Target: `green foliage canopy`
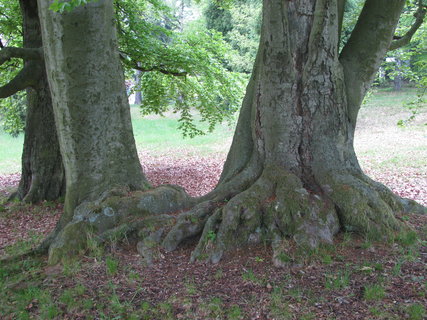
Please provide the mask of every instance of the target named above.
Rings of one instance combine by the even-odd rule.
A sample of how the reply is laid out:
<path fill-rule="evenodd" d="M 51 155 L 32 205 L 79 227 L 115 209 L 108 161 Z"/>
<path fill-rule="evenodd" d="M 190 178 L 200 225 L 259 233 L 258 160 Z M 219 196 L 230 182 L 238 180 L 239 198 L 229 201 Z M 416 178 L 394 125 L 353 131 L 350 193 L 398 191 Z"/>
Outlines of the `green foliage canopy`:
<path fill-rule="evenodd" d="M 22 47 L 23 38 L 22 23 L 22 18 L 18 1 L 14 0 L 0 0 L 0 47 Z M 2 126 L 4 131 L 14 136 L 18 135 L 23 129 L 25 125 L 25 93 L 20 93 L 10 97 L 0 100 L 0 123 Z M 0 67 L 0 71 L 1 75 L 0 80 L 0 86 L 3 86 L 16 76 L 18 72 L 22 69 L 23 63 L 21 59 L 10 59 Z"/>
<path fill-rule="evenodd" d="M 200 22 L 196 21 L 188 25 L 182 32 L 178 30 L 178 24 L 175 17 L 171 14 L 170 8 L 158 1 L 132 0 L 115 0 L 118 25 L 119 45 L 123 62 L 128 71 L 135 69 L 142 71 L 140 89 L 142 93 L 142 102 L 141 109 L 143 114 L 162 114 L 172 107 L 173 111 L 180 114 L 180 128 L 185 136 L 192 136 L 205 133 L 196 124 L 193 118 L 193 110 L 198 110 L 201 120 L 207 122 L 209 131 L 213 130 L 216 124 L 231 117 L 240 105 L 243 92 L 243 77 L 237 73 L 230 72 L 223 66 L 229 59 L 232 49 L 224 42 L 220 33 L 206 29 Z"/>

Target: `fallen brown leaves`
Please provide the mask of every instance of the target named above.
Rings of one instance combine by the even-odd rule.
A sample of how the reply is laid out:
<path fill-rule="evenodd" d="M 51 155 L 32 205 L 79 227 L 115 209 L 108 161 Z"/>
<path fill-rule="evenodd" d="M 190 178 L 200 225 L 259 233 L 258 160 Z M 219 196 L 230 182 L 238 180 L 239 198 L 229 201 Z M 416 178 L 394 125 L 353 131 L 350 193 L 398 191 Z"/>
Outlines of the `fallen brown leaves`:
<path fill-rule="evenodd" d="M 289 269 L 276 270 L 270 262 L 272 253 L 269 247 L 256 246 L 236 251 L 224 258 L 219 265 L 200 263 L 189 263 L 189 255 L 195 244 L 188 243 L 172 253 L 164 253 L 160 262 L 151 267 L 143 266 L 134 246 L 115 247 L 111 253 L 120 263 L 120 272 L 113 276 L 107 274 L 104 261 L 83 257 L 83 268 L 73 277 L 64 276 L 60 267 L 46 268 L 46 278 L 42 284 L 52 295 L 55 301 L 59 301 L 64 290 L 83 284 L 87 290 L 83 298 L 93 300 L 94 307 L 89 310 L 68 310 L 66 306 L 58 302 L 64 317 L 82 319 L 89 315 L 99 317 L 97 306 L 108 305 L 107 298 L 113 283 L 118 299 L 137 309 L 144 303 L 157 304 L 164 301 L 171 306 L 174 319 L 231 319 L 232 311 L 242 314 L 234 319 L 299 319 L 307 315 L 311 319 L 367 319 L 377 309 L 386 316 L 394 315 L 398 318 L 406 317 L 405 310 L 413 303 L 427 304 L 426 296 L 419 295 L 424 290 L 425 268 L 427 261 L 427 248 L 423 248 L 419 258 L 404 263 L 397 269 L 398 260 L 397 249 L 379 246 L 364 248 L 363 239 L 343 245 L 344 239 L 337 239 L 334 251 L 326 253 L 330 258 L 315 257 L 308 262 L 297 263 Z M 141 153 L 140 157 L 145 173 L 154 186 L 162 184 L 177 184 L 183 186 L 192 197 L 207 193 L 217 184 L 225 157 L 220 155 L 216 157 L 193 156 L 189 158 L 182 158 L 166 155 L 156 157 Z M 52 230 L 62 211 L 61 204 L 45 202 L 37 205 L 13 204 L 8 209 L 0 213 L 0 254 L 4 254 L 4 248 L 19 240 L 25 240 L 37 234 L 44 235 Z M 394 192 L 427 204 L 427 187 L 423 174 L 407 168 L 386 174 L 366 167 L 369 175 L 389 186 Z M 383 300 L 371 302 L 364 299 L 364 288 L 371 283 L 377 283 L 388 279 L 384 286 L 386 296 Z M 334 279 L 345 270 L 349 270 L 349 282 L 342 288 L 325 289 L 326 279 Z M 19 183 L 19 174 L 0 176 L 0 190 L 4 195 Z M 426 216 L 415 216 L 410 218 L 413 225 L 422 233 L 427 223 Z M 40 307 L 37 303 L 29 304 L 27 311 L 36 315 Z M 132 281 L 130 274 L 137 275 Z M 327 263 L 318 261 L 324 259 Z"/>
<path fill-rule="evenodd" d="M 191 196 L 199 196 L 207 193 L 214 188 L 219 178 L 225 158 L 223 154 L 208 156 L 193 156 L 186 158 L 176 156 L 177 152 L 175 151 L 168 155 L 154 156 L 147 152 L 140 152 L 140 157 L 143 169 L 149 180 L 155 186 L 162 184 L 175 184 L 184 187 Z M 44 203 L 36 205 L 27 205 L 13 204 L 13 210 L 8 210 L 7 214 L 0 213 L 0 254 L 6 246 L 8 246 L 19 240 L 25 240 L 35 234 L 46 234 L 51 231 L 60 215 L 62 207 L 55 204 L 54 210 L 50 210 Z M 426 174 L 411 168 L 403 168 L 387 173 L 370 168 L 369 162 L 365 160 L 365 171 L 376 180 L 385 184 L 393 191 L 401 196 L 406 197 L 427 205 L 427 181 Z M 0 194 L 6 195 L 14 187 L 19 183 L 20 174 L 0 175 Z M 44 215 L 43 212 L 50 212 Z"/>

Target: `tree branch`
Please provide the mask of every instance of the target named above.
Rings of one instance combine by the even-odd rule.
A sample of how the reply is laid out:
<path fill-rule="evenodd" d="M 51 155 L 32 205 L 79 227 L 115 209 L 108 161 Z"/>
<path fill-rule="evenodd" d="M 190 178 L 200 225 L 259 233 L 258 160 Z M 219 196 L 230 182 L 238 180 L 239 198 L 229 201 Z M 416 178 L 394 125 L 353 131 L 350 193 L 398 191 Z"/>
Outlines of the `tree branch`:
<path fill-rule="evenodd" d="M 136 62 L 134 60 L 130 60 L 125 53 L 121 52 L 120 55 L 121 60 L 126 64 L 132 68 L 136 70 L 138 70 L 142 72 L 159 72 L 167 75 L 171 75 L 179 77 L 183 77 L 189 74 L 185 71 L 168 70 L 166 69 L 161 66 L 154 66 L 150 68 L 146 68 L 142 67 Z"/>
<path fill-rule="evenodd" d="M 343 67 L 345 80 L 348 108 L 348 116 L 352 124 L 355 126 L 358 112 L 364 97 L 371 84 L 376 73 L 389 47 L 401 13 L 406 0 L 367 0 L 364 6 L 353 31 L 348 41 L 341 52 L 339 59 Z"/>
<path fill-rule="evenodd" d="M 155 66 L 147 69 L 139 66 L 136 66 L 133 68 L 142 72 L 151 72 L 156 71 L 164 74 L 171 75 L 179 77 L 186 76 L 188 73 L 184 71 L 183 72 L 167 70 L 160 67 Z"/>
<path fill-rule="evenodd" d="M 342 30 L 343 21 L 345 9 L 346 4 L 347 0 L 338 0 L 337 6 L 338 14 L 338 45 L 340 42 Z M 338 47 L 339 49 L 339 44 Z"/>
<path fill-rule="evenodd" d="M 416 19 L 411 27 L 404 36 L 400 37 L 398 38 L 400 39 L 393 40 L 388 50 L 391 51 L 397 49 L 406 45 L 409 44 L 413 36 L 422 24 L 426 15 L 427 10 L 426 9 L 427 6 L 423 4 L 423 0 L 419 0 L 418 4 L 418 8 L 414 15 Z"/>
<path fill-rule="evenodd" d="M 27 48 L 7 47 L 3 47 L 0 51 L 0 65 L 4 64 L 4 63 L 12 58 L 20 58 L 26 61 L 33 60 L 43 60 L 43 53 L 42 48 Z"/>
<path fill-rule="evenodd" d="M 29 87 L 33 87 L 37 86 L 39 80 L 42 73 L 42 66 L 38 63 L 34 62 L 30 62 L 9 82 L 5 85 L 0 88 L 0 98 L 6 98 L 11 96 L 22 90 L 23 90 Z"/>

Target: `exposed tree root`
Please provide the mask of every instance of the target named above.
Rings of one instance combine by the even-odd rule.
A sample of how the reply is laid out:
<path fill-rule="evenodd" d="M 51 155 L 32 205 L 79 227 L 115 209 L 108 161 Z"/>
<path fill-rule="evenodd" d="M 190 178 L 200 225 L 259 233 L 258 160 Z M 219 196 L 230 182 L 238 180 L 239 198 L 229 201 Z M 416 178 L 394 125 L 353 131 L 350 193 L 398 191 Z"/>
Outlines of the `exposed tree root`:
<path fill-rule="evenodd" d="M 196 248 L 193 252 L 191 260 L 209 260 L 214 263 L 218 262 L 226 251 L 236 246 L 259 242 L 263 240 L 272 243 L 275 257 L 280 257 L 280 241 L 291 236 L 298 244 L 315 247 L 321 242 L 331 242 L 335 233 L 339 231 L 339 222 L 333 205 L 327 198 L 308 192 L 298 177 L 277 167 L 265 168 L 259 178 L 247 189 L 237 194 L 229 200 L 219 204 L 209 213 L 210 203 L 200 204 L 197 209 L 183 214 L 178 218 L 178 222 L 172 229 L 163 242 L 163 246 L 168 250 L 174 249 L 183 239 L 194 235 L 203 229 L 201 237 Z"/>
<path fill-rule="evenodd" d="M 198 243 L 191 256 L 191 261 L 206 260 L 217 263 L 226 252 L 236 247 L 263 241 L 271 244 L 273 251 L 273 261 L 276 266 L 286 265 L 289 261 L 287 254 L 289 238 L 300 246 L 315 248 L 322 243 L 332 243 L 334 235 L 341 229 L 361 233 L 378 240 L 393 238 L 396 233 L 404 229 L 404 225 L 395 217 L 396 213 L 405 211 L 404 201 L 384 186 L 359 173 L 340 173 L 336 171 L 320 174 L 315 179 L 320 187 L 317 193 L 307 189 L 299 177 L 278 167 L 266 167 L 260 175 L 257 170 L 243 170 L 236 178 L 219 185 L 211 194 L 198 199 L 188 197 L 182 188 L 175 186 L 162 186 L 150 191 L 128 193 L 121 190 L 114 190 L 102 196 L 99 201 L 82 203 L 75 211 L 74 218 L 49 243 L 49 263 L 56 263 L 86 248 L 88 237 L 100 243 L 111 240 L 118 240 L 126 236 L 133 235 L 138 239 L 137 249 L 147 264 L 155 262 L 160 255 L 160 248 L 170 251 L 175 250 L 184 240 L 200 235 Z M 177 215 L 176 211 L 185 211 Z"/>
<path fill-rule="evenodd" d="M 84 202 L 76 208 L 72 221 L 67 224 L 55 235 L 49 246 L 49 263 L 55 264 L 86 249 L 89 238 L 98 242 L 103 242 L 110 239 L 118 239 L 130 233 L 140 233 L 141 238 L 148 237 L 151 233 L 174 223 L 175 217 L 166 215 L 189 208 L 194 205 L 194 199 L 188 197 L 184 190 L 178 186 L 164 185 L 152 190 L 144 192 L 140 191 L 130 193 L 125 190 L 114 190 L 103 195 L 98 201 L 90 202 Z"/>
<path fill-rule="evenodd" d="M 292 239 L 300 246 L 315 248 L 321 243 L 332 243 L 334 235 L 341 229 L 360 233 L 377 240 L 393 239 L 396 233 L 405 229 L 405 225 L 396 218 L 395 214 L 407 211 L 410 206 L 404 204 L 405 200 L 395 195 L 387 188 L 381 184 L 372 180 L 360 172 L 352 173 L 346 172 L 341 174 L 334 172 L 320 175 L 316 179 L 321 188 L 317 193 L 307 190 L 301 180 L 295 175 L 277 167 L 267 167 L 262 173 L 249 187 L 222 200 L 208 201 L 200 203 L 192 210 L 179 215 L 176 223 L 166 236 L 162 245 L 168 251 L 175 249 L 181 241 L 201 233 L 201 236 L 190 260 L 208 260 L 214 263 L 218 262 L 226 251 L 238 246 L 263 241 L 271 243 L 273 250 L 273 261 L 276 266 L 282 266 L 288 262 L 286 254 L 288 239 Z M 421 212 L 426 209 L 418 204 L 412 206 Z"/>

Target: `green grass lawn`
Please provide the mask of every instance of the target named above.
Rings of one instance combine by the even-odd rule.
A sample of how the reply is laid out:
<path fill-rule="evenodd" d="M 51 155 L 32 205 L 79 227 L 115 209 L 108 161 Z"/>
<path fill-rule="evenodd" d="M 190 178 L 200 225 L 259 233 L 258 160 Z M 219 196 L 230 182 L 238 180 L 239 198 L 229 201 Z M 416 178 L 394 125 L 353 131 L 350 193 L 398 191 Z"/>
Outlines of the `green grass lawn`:
<path fill-rule="evenodd" d="M 219 125 L 214 132 L 193 138 L 184 138 L 178 128 L 179 122 L 175 114 L 164 117 L 157 116 L 141 117 L 138 107 L 132 105 L 131 110 L 136 145 L 139 151 L 148 152 L 154 155 L 171 154 L 178 156 L 207 155 L 215 153 L 226 153 L 230 145 L 234 129 L 226 124 Z M 403 105 L 415 98 L 416 92 L 413 88 L 398 92 L 394 92 L 382 89 L 375 92 L 363 106 L 359 116 L 359 123 L 365 135 L 375 131 L 382 130 L 386 127 L 401 131 L 421 131 L 425 132 L 425 128 L 418 126 L 402 129 L 397 128 L 396 124 L 398 120 L 404 117 L 407 112 Z M 23 142 L 23 135 L 15 138 L 0 130 L 0 174 L 19 172 L 21 165 L 20 160 Z M 358 152 L 366 154 L 381 152 L 375 145 L 369 150 L 362 146 Z M 414 148 L 420 148 L 424 150 L 426 148 L 414 143 Z M 200 122 L 200 128 L 207 128 L 206 124 Z M 412 147 L 406 144 L 405 154 Z M 398 159 L 400 155 L 393 155 Z"/>
<path fill-rule="evenodd" d="M 17 137 L 13 137 L 6 133 L 0 128 L 0 174 L 6 174 L 10 173 L 19 172 L 21 167 L 21 157 L 22 149 L 24 138 L 22 134 Z"/>
<path fill-rule="evenodd" d="M 137 106 L 132 106 L 131 110 L 134 134 L 136 143 L 138 150 L 149 150 L 160 154 L 173 152 L 180 153 L 184 156 L 195 153 L 204 155 L 219 151 L 219 149 L 224 149 L 224 143 L 227 147 L 231 140 L 234 129 L 225 123 L 220 125 L 212 132 L 205 135 L 199 136 L 193 138 L 183 137 L 182 133 L 178 130 L 179 122 L 176 115 L 169 117 L 154 116 L 146 117 L 142 117 Z M 208 127 L 205 123 L 198 123 L 199 127 L 204 130 Z"/>
<path fill-rule="evenodd" d="M 415 98 L 417 93 L 417 89 L 413 88 L 407 88 L 403 90 L 399 91 L 394 91 L 390 88 L 382 88 L 378 89 L 374 89 L 371 96 L 367 98 L 363 108 L 369 108 L 388 107 L 395 108 L 401 110 L 403 104 L 409 102 Z"/>

